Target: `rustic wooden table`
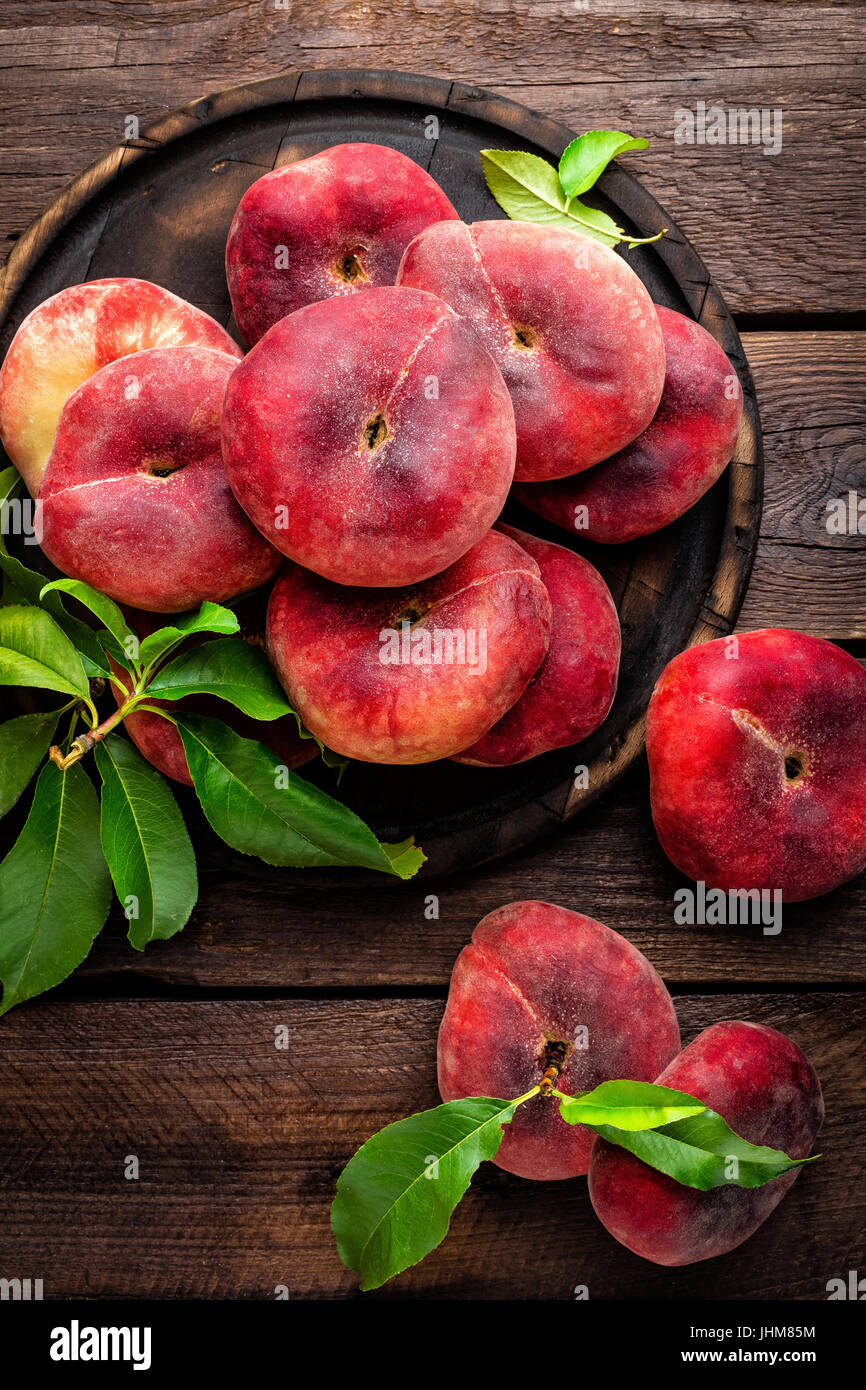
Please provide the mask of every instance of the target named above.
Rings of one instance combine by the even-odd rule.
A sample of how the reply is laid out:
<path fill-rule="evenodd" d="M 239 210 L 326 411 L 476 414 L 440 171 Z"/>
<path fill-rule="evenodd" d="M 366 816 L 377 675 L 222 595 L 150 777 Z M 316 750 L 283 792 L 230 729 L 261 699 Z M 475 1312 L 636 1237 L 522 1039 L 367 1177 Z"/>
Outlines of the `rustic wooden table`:
<path fill-rule="evenodd" d="M 866 876 L 824 899 L 789 910 L 781 936 L 674 926 L 672 897 L 681 880 L 659 850 L 649 819 L 645 766 L 559 836 L 467 876 L 408 885 L 313 874 L 260 877 L 249 860 L 205 853 L 201 901 L 182 938 L 134 956 L 114 918 L 84 969 L 46 1000 L 18 1008 L 0 1024 L 0 1276 L 43 1278 L 45 1297 L 270 1298 L 281 1284 L 296 1298 L 351 1297 L 356 1282 L 339 1264 L 327 1226 L 335 1176 L 359 1142 L 388 1121 L 435 1103 L 435 1038 L 452 963 L 481 914 L 516 897 L 542 897 L 595 915 L 644 949 L 674 991 L 686 1040 L 710 1022 L 734 1015 L 786 1030 L 812 1058 L 826 1089 L 823 1158 L 746 1246 L 710 1264 L 670 1272 L 644 1263 L 615 1243 L 593 1219 L 583 1181 L 535 1186 L 490 1168 L 476 1179 L 443 1247 L 378 1297 L 567 1299 L 584 1283 L 593 1298 L 825 1299 L 827 1280 L 866 1267 L 862 1238 Z M 62 184 L 123 136 L 128 115 L 145 124 L 201 94 L 293 68 L 374 67 L 412 70 L 496 89 L 573 126 L 628 129 L 652 142 L 627 163 L 676 219 L 710 267 L 743 333 L 761 404 L 767 463 L 764 529 L 739 629 L 798 626 L 866 657 L 866 534 L 829 534 L 827 502 L 866 491 L 864 380 L 866 361 L 862 5 L 620 0 L 310 0 L 7 3 L 1 31 L 0 240 L 6 251 Z M 699 103 L 782 110 L 783 148 L 675 144 L 676 112 Z M 127 1155 L 139 1158 L 139 1180 L 125 1178 Z M 425 896 L 438 895 L 439 919 L 427 919 Z M 283 1024 L 290 1046 L 274 1047 Z"/>

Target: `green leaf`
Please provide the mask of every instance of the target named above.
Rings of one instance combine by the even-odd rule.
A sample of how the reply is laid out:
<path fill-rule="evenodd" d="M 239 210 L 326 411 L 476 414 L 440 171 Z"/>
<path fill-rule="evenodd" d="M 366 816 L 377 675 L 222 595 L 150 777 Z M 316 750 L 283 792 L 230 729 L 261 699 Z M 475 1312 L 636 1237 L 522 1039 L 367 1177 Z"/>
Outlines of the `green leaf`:
<path fill-rule="evenodd" d="M 629 1151 L 649 1166 L 668 1175 L 680 1183 L 704 1191 L 718 1187 L 737 1186 L 745 1188 L 760 1187 L 782 1174 L 815 1160 L 811 1158 L 795 1160 L 779 1150 L 751 1144 L 736 1134 L 721 1116 L 695 1100 L 695 1104 L 701 1107 L 699 1113 L 659 1127 L 633 1132 L 607 1124 L 590 1123 L 589 1127 L 606 1140 Z M 682 1097 L 683 1093 L 671 1092 L 673 1096 Z"/>
<path fill-rule="evenodd" d="M 12 495 L 19 487 L 23 486 L 23 480 L 14 467 L 10 466 L 0 471 L 0 499 L 6 500 L 5 498 Z"/>
<path fill-rule="evenodd" d="M 494 1157 L 503 1139 L 502 1125 L 511 1122 L 516 1103 L 479 1096 L 447 1103 L 389 1125 L 366 1142 L 350 1160 L 339 1179 L 331 1213 L 331 1223 L 342 1262 L 361 1276 L 361 1290 L 370 1290 L 423 1259 L 446 1236 L 452 1212 L 468 1188 L 479 1163 Z"/>
<path fill-rule="evenodd" d="M 381 844 L 364 822 L 346 807 L 292 771 L 286 776 L 274 754 L 260 743 L 240 737 L 220 721 L 185 712 L 176 716 L 196 794 L 213 829 L 226 843 L 243 853 L 257 856 L 272 865 L 299 867 L 324 866 L 361 866 L 404 878 L 413 877 L 426 856 L 410 839 L 398 845 Z"/>
<path fill-rule="evenodd" d="M 116 735 L 96 744 L 95 759 L 102 781 L 100 829 L 102 847 L 118 897 L 130 922 L 128 937 L 134 948 L 142 951 L 149 941 L 169 938 L 184 927 L 196 902 L 198 888 L 194 852 L 181 814 L 165 779 L 146 762 L 130 742 Z"/>
<path fill-rule="evenodd" d="M 665 1087 L 652 1084 L 625 1080 L 615 1080 L 602 1083 L 592 1091 L 582 1095 L 560 1099 L 560 1113 L 567 1123 L 593 1126 L 609 1124 L 623 1130 L 634 1131 L 653 1129 L 665 1124 L 701 1113 L 707 1108 L 702 1102 L 681 1092 Z"/>
<path fill-rule="evenodd" d="M 659 238 L 631 238 L 606 214 L 573 200 L 569 203 L 562 188 L 557 171 L 551 164 L 537 156 L 519 151 L 483 150 L 481 156 L 483 171 L 490 192 L 510 218 L 548 225 L 583 233 L 611 247 L 624 240 L 631 246 L 645 244 Z"/>
<path fill-rule="evenodd" d="M 627 150 L 648 149 L 648 140 L 641 138 L 635 138 L 623 132 L 594 130 L 577 137 L 567 146 L 560 159 L 558 169 L 560 183 L 567 198 L 573 198 L 593 186 L 611 160 Z"/>
<path fill-rule="evenodd" d="M 46 583 L 45 576 L 30 569 L 17 559 L 8 554 L 4 537 L 0 533 L 0 568 L 4 576 L 3 604 L 40 606 L 50 613 L 81 654 L 83 666 L 89 676 L 108 676 L 110 668 L 97 634 L 84 622 L 66 613 L 59 595 L 52 592 L 40 605 L 40 594 Z M 21 486 L 21 480 L 15 469 L 8 469 L 0 473 L 0 505 L 10 499 Z"/>
<path fill-rule="evenodd" d="M 255 718 L 271 720 L 291 713 L 295 718 L 300 736 L 315 742 L 326 765 L 344 771 L 346 760 L 325 747 L 319 739 L 303 726 L 300 716 L 293 709 L 261 649 L 242 639 L 228 644 L 221 642 L 206 643 L 187 652 L 147 682 L 147 693 L 167 700 L 180 699 L 185 695 L 206 693 L 230 701 Z M 238 617 L 230 610 L 205 602 L 199 614 L 183 615 L 183 619 L 150 635 L 141 645 L 140 658 L 149 671 L 176 645 L 192 633 L 201 631 L 236 632 L 239 628 Z"/>
<path fill-rule="evenodd" d="M 0 975 L 5 985 L 0 1014 L 62 981 L 87 955 L 108 914 L 111 898 L 111 882 L 99 843 L 99 819 L 97 795 L 84 771 L 77 764 L 63 773 L 51 762 L 40 773 L 31 809 L 22 832 L 0 868 Z"/>
<path fill-rule="evenodd" d="M 270 721 L 292 712 L 292 708 L 265 654 L 242 638 L 225 637 L 190 648 L 157 673 L 147 688 L 148 695 L 161 700 L 178 700 L 192 694 L 209 694 L 228 701 L 253 718 Z"/>
<path fill-rule="evenodd" d="M 40 602 L 44 600 L 45 595 L 51 592 L 67 593 L 92 611 L 120 649 L 122 656 L 128 651 L 126 645 L 130 638 L 137 644 L 137 638 L 126 622 L 122 612 L 114 601 L 82 581 L 66 578 L 62 578 L 43 585 L 39 595 Z M 113 647 L 112 654 L 116 654 Z"/>
<path fill-rule="evenodd" d="M 11 606 L 0 609 L 0 684 L 41 688 L 72 694 L 89 701 L 89 682 L 80 658 L 72 643 L 52 617 L 41 609 L 24 606 Z"/>
<path fill-rule="evenodd" d="M 171 623 L 152 632 L 142 641 L 139 656 L 143 666 L 148 669 L 164 657 L 171 649 L 194 633 L 211 632 L 226 634 L 236 633 L 240 626 L 237 617 L 231 610 L 206 600 L 197 612 L 184 614 L 173 617 Z"/>
<path fill-rule="evenodd" d="M 4 816 L 17 802 L 49 748 L 58 723 L 60 710 L 46 713 L 33 713 L 14 718 L 0 725 L 0 816 Z"/>

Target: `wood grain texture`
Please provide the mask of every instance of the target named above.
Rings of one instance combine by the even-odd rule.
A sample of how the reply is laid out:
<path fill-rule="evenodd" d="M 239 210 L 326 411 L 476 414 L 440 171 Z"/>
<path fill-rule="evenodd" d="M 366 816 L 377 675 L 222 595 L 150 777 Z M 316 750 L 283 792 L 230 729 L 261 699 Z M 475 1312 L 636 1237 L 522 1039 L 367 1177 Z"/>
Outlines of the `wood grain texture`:
<path fill-rule="evenodd" d="M 101 0 L 5 4 L 0 42 L 3 97 L 0 142 L 6 197 L 0 213 L 0 234 L 7 247 L 66 180 L 124 134 L 125 117 L 136 114 L 143 127 L 169 109 L 206 92 L 294 68 L 378 67 L 418 71 L 472 85 L 491 86 L 576 128 L 631 128 L 651 139 L 650 149 L 626 160 L 708 259 L 733 310 L 752 314 L 848 311 L 864 305 L 862 206 L 863 31 L 857 5 L 805 3 L 701 3 L 660 0 L 594 0 L 577 12 L 569 0 L 389 0 L 387 8 L 348 0 L 295 0 L 283 9 L 269 0 L 176 0 L 172 3 L 120 5 Z M 698 100 L 730 107 L 782 109 L 783 141 L 779 155 L 765 156 L 760 145 L 675 145 L 676 109 L 695 107 Z"/>
<path fill-rule="evenodd" d="M 198 848 L 201 897 L 183 935 L 138 954 L 125 942 L 125 923 L 118 911 L 74 981 L 76 991 L 135 992 L 155 988 L 255 988 L 272 991 L 309 988 L 352 991 L 365 988 L 446 987 L 454 961 L 482 915 L 510 901 L 538 897 L 585 913 L 620 931 L 646 954 L 668 983 L 722 982 L 728 986 L 783 982 L 863 982 L 866 972 L 862 943 L 866 920 L 866 875 L 822 899 L 787 907 L 779 936 L 763 936 L 760 927 L 687 927 L 674 922 L 674 892 L 688 883 L 662 854 L 651 823 L 645 766 L 641 766 L 611 795 L 539 844 L 467 874 L 404 883 L 351 873 L 276 871 L 230 852 L 198 823 L 191 796 L 181 798 Z"/>
<path fill-rule="evenodd" d="M 357 1281 L 340 1265 L 328 1227 L 328 1211 L 338 1173 L 357 1146 L 385 1123 L 436 1103 L 435 1048 L 441 1001 L 118 1002 L 94 1007 L 45 1003 L 9 1014 L 0 1037 L 0 1270 L 44 1278 L 44 1296 L 272 1299 L 276 1285 L 287 1285 L 292 1298 L 352 1296 Z M 590 1298 L 824 1299 L 828 1280 L 863 1266 L 860 1158 L 866 1112 L 863 1060 L 866 1001 L 860 996 L 826 994 L 688 996 L 676 1000 L 685 1040 L 721 1018 L 740 1017 L 782 1029 L 807 1052 L 823 1083 L 827 1110 L 818 1163 L 802 1174 L 778 1210 L 748 1243 L 719 1260 L 668 1271 L 641 1261 L 610 1238 L 592 1214 L 584 1180 L 534 1185 L 486 1165 L 475 1179 L 443 1245 L 422 1264 L 398 1278 L 375 1297 L 573 1299 L 576 1285 L 587 1285 Z M 139 1180 L 123 1177 L 128 1155 L 139 1159 Z M 275 1029 L 288 1029 L 288 1049 L 275 1049 Z"/>
<path fill-rule="evenodd" d="M 755 378 L 762 415 L 766 460 L 764 506 L 758 552 L 737 629 L 749 630 L 769 625 L 798 627 L 823 637 L 845 641 L 866 638 L 866 335 L 828 332 L 795 335 L 746 334 L 744 344 Z M 861 530 L 853 534 L 834 534 L 827 530 L 828 506 L 853 492 L 862 506 Z"/>

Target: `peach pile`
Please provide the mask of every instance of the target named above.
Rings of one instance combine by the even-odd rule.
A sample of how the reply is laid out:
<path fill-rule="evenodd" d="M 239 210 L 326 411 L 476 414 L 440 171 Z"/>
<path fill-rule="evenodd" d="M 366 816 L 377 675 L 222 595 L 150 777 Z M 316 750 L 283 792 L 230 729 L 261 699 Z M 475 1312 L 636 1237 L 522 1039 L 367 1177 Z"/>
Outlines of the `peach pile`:
<path fill-rule="evenodd" d="M 96 281 L 61 291 L 23 320 L 0 372 L 0 436 L 39 505 L 44 552 L 61 571 L 146 614 L 178 612 L 272 588 L 266 644 L 280 679 L 310 730 L 339 753 L 369 763 L 417 763 L 450 758 L 478 768 L 505 767 L 577 744 L 603 726 L 615 697 L 622 649 L 618 615 L 603 579 L 583 556 L 501 522 L 510 492 L 572 535 L 617 544 L 669 524 L 694 505 L 719 476 L 734 450 L 742 407 L 740 382 L 723 352 L 701 326 L 654 302 L 624 258 L 580 233 L 517 220 L 464 222 L 428 173 L 393 148 L 352 142 L 290 162 L 251 183 L 234 216 L 225 253 L 229 289 L 246 356 L 220 325 L 164 288 L 131 278 Z M 787 691 L 764 717 L 760 665 L 786 656 L 782 639 L 745 669 L 739 721 L 700 691 L 694 708 L 658 692 L 649 718 L 654 810 L 663 845 L 677 864 L 711 882 L 784 887 L 789 897 L 826 891 L 866 862 L 864 830 L 862 675 L 846 657 L 793 667 Z M 152 754 L 183 777 L 182 750 Z M 774 776 L 789 754 L 802 757 L 796 775 Z M 148 719 L 138 715 L 131 727 L 144 748 Z"/>
<path fill-rule="evenodd" d="M 780 1150 L 795 1160 L 808 1157 L 825 1116 L 821 1088 L 811 1064 L 791 1040 L 770 1027 L 730 1019 L 707 1028 L 682 1051 L 675 1007 L 662 980 L 644 956 L 623 937 L 582 914 L 544 902 L 518 900 L 484 916 L 455 963 L 438 1043 L 439 1088 L 444 1101 L 480 1095 L 510 1100 L 525 1095 L 553 1073 L 553 1086 L 565 1095 L 581 1094 L 611 1080 L 650 1081 L 694 1097 L 722 1117 L 735 1134 L 751 1143 Z M 752 1189 L 731 1184 L 702 1191 L 680 1183 L 584 1126 L 564 1122 L 555 1095 L 540 1093 L 522 1104 L 506 1126 L 494 1162 L 511 1173 L 535 1180 L 567 1179 L 588 1173 L 589 1194 L 596 1214 L 613 1237 L 643 1258 L 664 1265 L 684 1265 L 723 1254 L 748 1239 L 774 1209 L 799 1175 L 796 1168 Z"/>

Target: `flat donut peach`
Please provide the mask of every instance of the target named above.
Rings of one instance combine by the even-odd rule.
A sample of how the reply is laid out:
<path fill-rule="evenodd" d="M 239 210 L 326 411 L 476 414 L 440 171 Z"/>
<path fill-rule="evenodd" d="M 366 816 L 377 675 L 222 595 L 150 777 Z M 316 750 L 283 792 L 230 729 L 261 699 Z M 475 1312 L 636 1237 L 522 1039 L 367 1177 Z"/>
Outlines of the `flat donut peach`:
<path fill-rule="evenodd" d="M 663 850 L 682 873 L 715 889 L 780 891 L 785 902 L 802 901 L 829 892 L 866 868 L 866 673 L 855 658 L 826 640 L 788 629 L 764 629 L 697 645 L 675 656 L 658 679 L 648 709 L 647 739 L 652 815 Z"/>
<path fill-rule="evenodd" d="M 591 918 L 548 902 L 515 901 L 488 914 L 477 926 L 454 967 L 438 1041 L 438 1085 L 444 1102 L 479 1095 L 513 1100 L 539 1084 L 549 1064 L 560 1067 L 555 1086 L 566 1094 L 579 1094 L 611 1079 L 652 1081 L 680 1050 L 680 1035 L 673 1003 L 664 983 L 648 960 L 627 939 Z M 553 1097 L 539 1095 L 522 1105 L 507 1126 L 494 1162 L 508 1171 L 533 1180 L 559 1180 L 583 1175 L 588 1169 L 594 1134 L 584 1126 L 566 1124 Z"/>
<path fill-rule="evenodd" d="M 554 749 L 577 744 L 601 725 L 610 709 L 616 689 L 621 649 L 621 632 L 616 607 L 603 578 L 586 559 L 567 549 L 501 524 L 496 528 L 512 538 L 536 561 L 553 607 L 553 625 L 547 654 L 518 702 L 475 744 L 457 756 L 456 761 L 479 766 L 513 765 Z"/>
<path fill-rule="evenodd" d="M 687 512 L 718 479 L 734 453 L 743 405 L 742 392 L 737 375 L 723 350 L 702 326 L 672 310 L 657 305 L 666 351 L 665 386 L 658 409 L 647 429 L 623 449 L 581 476 L 544 484 L 528 484 L 515 489 L 516 496 L 527 508 L 572 532 L 605 544 L 621 543 L 655 532 Z"/>
<path fill-rule="evenodd" d="M 279 321 L 250 352 L 230 379 L 223 408 L 223 451 L 229 478 L 239 502 L 263 535 L 290 559 L 339 584 L 376 587 L 414 584 L 442 571 L 468 551 L 492 525 L 504 504 L 513 474 L 515 447 L 513 414 L 508 392 L 494 361 L 466 323 L 443 301 L 420 291 L 385 287 L 315 303 Z"/>
<path fill-rule="evenodd" d="M 219 417 L 222 398 L 237 359 L 201 346 L 151 348 L 107 364 L 76 389 L 64 405 L 40 494 L 42 546 L 49 559 L 68 576 L 85 581 L 121 603 L 154 612 L 182 612 L 207 600 L 219 602 L 260 586 L 275 574 L 280 559 L 235 502 L 221 458 Z"/>
<path fill-rule="evenodd" d="M 451 756 L 473 743 L 519 698 L 547 650 L 551 620 L 551 604 L 534 560 L 506 536 L 491 531 L 452 567 L 420 585 L 393 590 L 352 589 L 334 584 L 296 566 L 287 566 L 274 586 L 267 617 L 267 647 L 278 676 L 307 728 L 338 753 L 363 761 L 385 763 L 421 763 Z"/>
<path fill-rule="evenodd" d="M 501 369 L 513 401 L 517 431 L 516 479 L 526 481 L 559 478 L 581 472 L 625 446 L 648 426 L 658 406 L 664 379 L 664 347 L 655 307 L 641 281 L 622 258 L 596 240 L 568 231 L 515 221 L 465 223 L 449 221 L 432 224 L 407 247 L 396 283 L 434 292 L 469 320 Z"/>
<path fill-rule="evenodd" d="M 38 492 L 63 406 L 73 391 L 104 365 L 133 353 L 155 347 L 196 344 L 239 357 L 242 351 L 214 319 L 159 285 L 133 278 L 117 278 L 92 281 L 65 289 L 38 305 L 21 323 L 0 370 L 0 436 L 8 454 L 35 498 Z"/>
<path fill-rule="evenodd" d="M 645 1164 L 629 1152 L 599 1137 L 594 1142 L 589 1170 L 589 1193 L 597 1217 L 619 1242 L 644 1259 L 663 1266 L 681 1266 L 726 1254 L 751 1236 L 776 1207 L 800 1174 L 796 1168 L 754 1190 L 732 1185 L 703 1191 L 687 1186 Z M 788 1038 L 768 1026 L 728 1019 L 706 1029 L 676 1057 L 656 1079 L 657 1083 L 693 1096 L 720 1115 L 737 1135 L 756 1145 L 778 1149 L 796 1159 L 808 1157 L 823 1120 L 824 1106 L 819 1080 L 803 1052 Z"/>
<path fill-rule="evenodd" d="M 226 254 L 226 272 L 236 320 L 246 341 L 252 346 L 275 322 L 307 304 L 372 286 L 392 285 L 404 250 L 416 234 L 432 222 L 459 216 L 433 178 L 410 158 L 389 147 L 365 143 L 347 143 L 281 167 L 256 180 L 241 200 L 229 233 Z"/>

